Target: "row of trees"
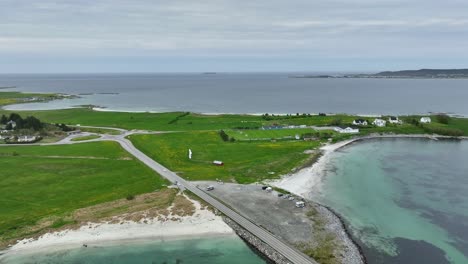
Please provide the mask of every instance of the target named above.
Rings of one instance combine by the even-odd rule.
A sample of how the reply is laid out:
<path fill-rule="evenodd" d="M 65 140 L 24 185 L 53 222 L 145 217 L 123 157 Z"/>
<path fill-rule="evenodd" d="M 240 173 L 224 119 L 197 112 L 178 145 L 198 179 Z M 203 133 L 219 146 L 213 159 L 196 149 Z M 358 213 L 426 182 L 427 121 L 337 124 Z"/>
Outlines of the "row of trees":
<path fill-rule="evenodd" d="M 11 113 L 8 118 L 5 114 L 0 117 L 0 124 L 6 125 L 6 129 L 8 130 L 19 129 L 31 129 L 35 131 L 39 131 L 39 130 L 43 129 L 44 125 L 40 120 L 32 116 L 27 116 L 27 117 L 23 119 L 19 114 L 15 113 Z M 13 125 L 10 121 L 11 121 L 15 122 L 16 126 Z"/>
<path fill-rule="evenodd" d="M 266 114 L 262 114 L 262 118 L 265 120 L 282 119 L 300 118 L 303 117 L 310 117 L 313 116 L 309 113 L 305 113 L 299 114 L 301 113 L 296 113 L 295 115 L 291 114 L 282 115 L 278 115 L 265 113 Z"/>

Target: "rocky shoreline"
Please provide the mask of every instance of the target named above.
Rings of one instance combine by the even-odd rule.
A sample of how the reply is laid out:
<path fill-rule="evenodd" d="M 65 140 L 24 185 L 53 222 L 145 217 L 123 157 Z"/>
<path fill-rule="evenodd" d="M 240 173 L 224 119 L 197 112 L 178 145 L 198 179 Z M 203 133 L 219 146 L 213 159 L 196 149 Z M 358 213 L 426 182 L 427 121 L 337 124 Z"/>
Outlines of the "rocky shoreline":
<path fill-rule="evenodd" d="M 254 249 L 254 252 L 267 261 L 267 263 L 286 264 L 294 264 L 286 258 L 271 247 L 236 223 L 229 218 L 223 215 L 223 219 L 226 224 L 233 229 L 238 236 L 247 243 L 250 247 Z"/>
<path fill-rule="evenodd" d="M 326 216 L 328 221 L 327 225 L 332 228 L 335 232 L 334 233 L 338 236 L 338 240 L 345 244 L 346 249 L 347 248 L 351 250 L 347 251 L 346 250 L 346 254 L 342 256 L 344 263 L 362 263 L 366 264 L 368 263 L 363 251 L 359 244 L 354 240 L 342 217 L 339 214 L 329 207 L 319 204 L 318 203 L 318 208 L 320 208 L 322 215 Z"/>

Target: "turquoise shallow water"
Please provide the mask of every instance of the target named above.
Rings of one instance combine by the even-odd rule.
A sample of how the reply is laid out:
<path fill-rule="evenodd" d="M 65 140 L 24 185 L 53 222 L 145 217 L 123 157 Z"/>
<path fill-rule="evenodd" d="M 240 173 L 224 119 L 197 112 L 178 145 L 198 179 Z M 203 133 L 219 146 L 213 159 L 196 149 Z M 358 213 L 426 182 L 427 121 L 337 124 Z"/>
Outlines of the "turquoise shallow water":
<path fill-rule="evenodd" d="M 57 263 L 84 264 L 103 264 L 107 263 L 120 264 L 150 264 L 193 263 L 205 263 L 209 264 L 214 263 L 231 263 L 260 264 L 265 262 L 251 250 L 242 240 L 237 237 L 228 236 L 230 237 L 215 237 L 199 239 L 179 240 L 160 242 L 135 242 L 119 245 L 90 246 L 86 248 L 81 248 L 30 255 L 25 255 L 7 259 L 0 262 L 3 264 L 22 264 L 45 263 L 53 264 Z"/>
<path fill-rule="evenodd" d="M 348 146 L 334 153 L 326 166 L 326 175 L 321 191 L 315 190 L 311 195 L 334 209 L 344 218 L 352 233 L 362 247 L 370 263 L 455 263 L 464 264 L 468 263 L 468 141 L 440 141 L 405 139 L 383 139 L 361 142 Z"/>

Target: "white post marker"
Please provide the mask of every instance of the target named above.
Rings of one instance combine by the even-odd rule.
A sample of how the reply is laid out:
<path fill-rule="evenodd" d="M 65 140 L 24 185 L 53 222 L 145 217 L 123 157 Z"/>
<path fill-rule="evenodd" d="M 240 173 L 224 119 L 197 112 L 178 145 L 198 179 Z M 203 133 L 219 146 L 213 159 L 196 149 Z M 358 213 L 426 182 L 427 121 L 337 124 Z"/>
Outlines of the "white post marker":
<path fill-rule="evenodd" d="M 189 159 L 192 159 L 192 151 L 193 150 L 189 149 Z"/>

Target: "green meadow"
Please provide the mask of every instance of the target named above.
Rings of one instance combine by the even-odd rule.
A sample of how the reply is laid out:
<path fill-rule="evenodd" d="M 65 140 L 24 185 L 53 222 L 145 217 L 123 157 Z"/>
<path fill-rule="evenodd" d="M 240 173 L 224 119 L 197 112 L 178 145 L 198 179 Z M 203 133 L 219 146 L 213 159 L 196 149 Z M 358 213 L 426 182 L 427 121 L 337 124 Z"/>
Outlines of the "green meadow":
<path fill-rule="evenodd" d="M 246 183 L 257 182 L 266 179 L 276 178 L 285 173 L 290 172 L 293 168 L 301 166 L 306 160 L 310 158 L 310 154 L 305 154 L 304 151 L 319 147 L 319 141 L 279 141 L 275 142 L 267 141 L 258 141 L 246 142 L 242 141 L 230 142 L 224 142 L 216 131 L 205 131 L 203 132 L 191 132 L 171 133 L 155 135 L 133 135 L 129 137 L 135 146 L 155 160 L 189 180 L 213 180 L 218 179 L 231 182 Z M 224 162 L 224 166 L 216 166 L 211 163 L 215 160 L 220 160 Z M 194 152 L 191 160 L 187 157 L 189 148 Z"/>
<path fill-rule="evenodd" d="M 72 137 L 71 141 L 83 141 L 95 139 L 102 137 L 99 135 L 87 135 L 89 136 L 85 136 L 73 138 Z"/>
<path fill-rule="evenodd" d="M 116 143 L 112 142 L 97 142 L 68 145 L 52 146 L 0 146 L 0 194 L 0 243 L 4 243 L 10 239 L 34 234 L 48 228 L 57 226 L 58 221 L 75 210 L 81 208 L 105 202 L 124 198 L 129 195 L 151 192 L 162 187 L 166 182 L 157 174 L 131 156 Z"/>

